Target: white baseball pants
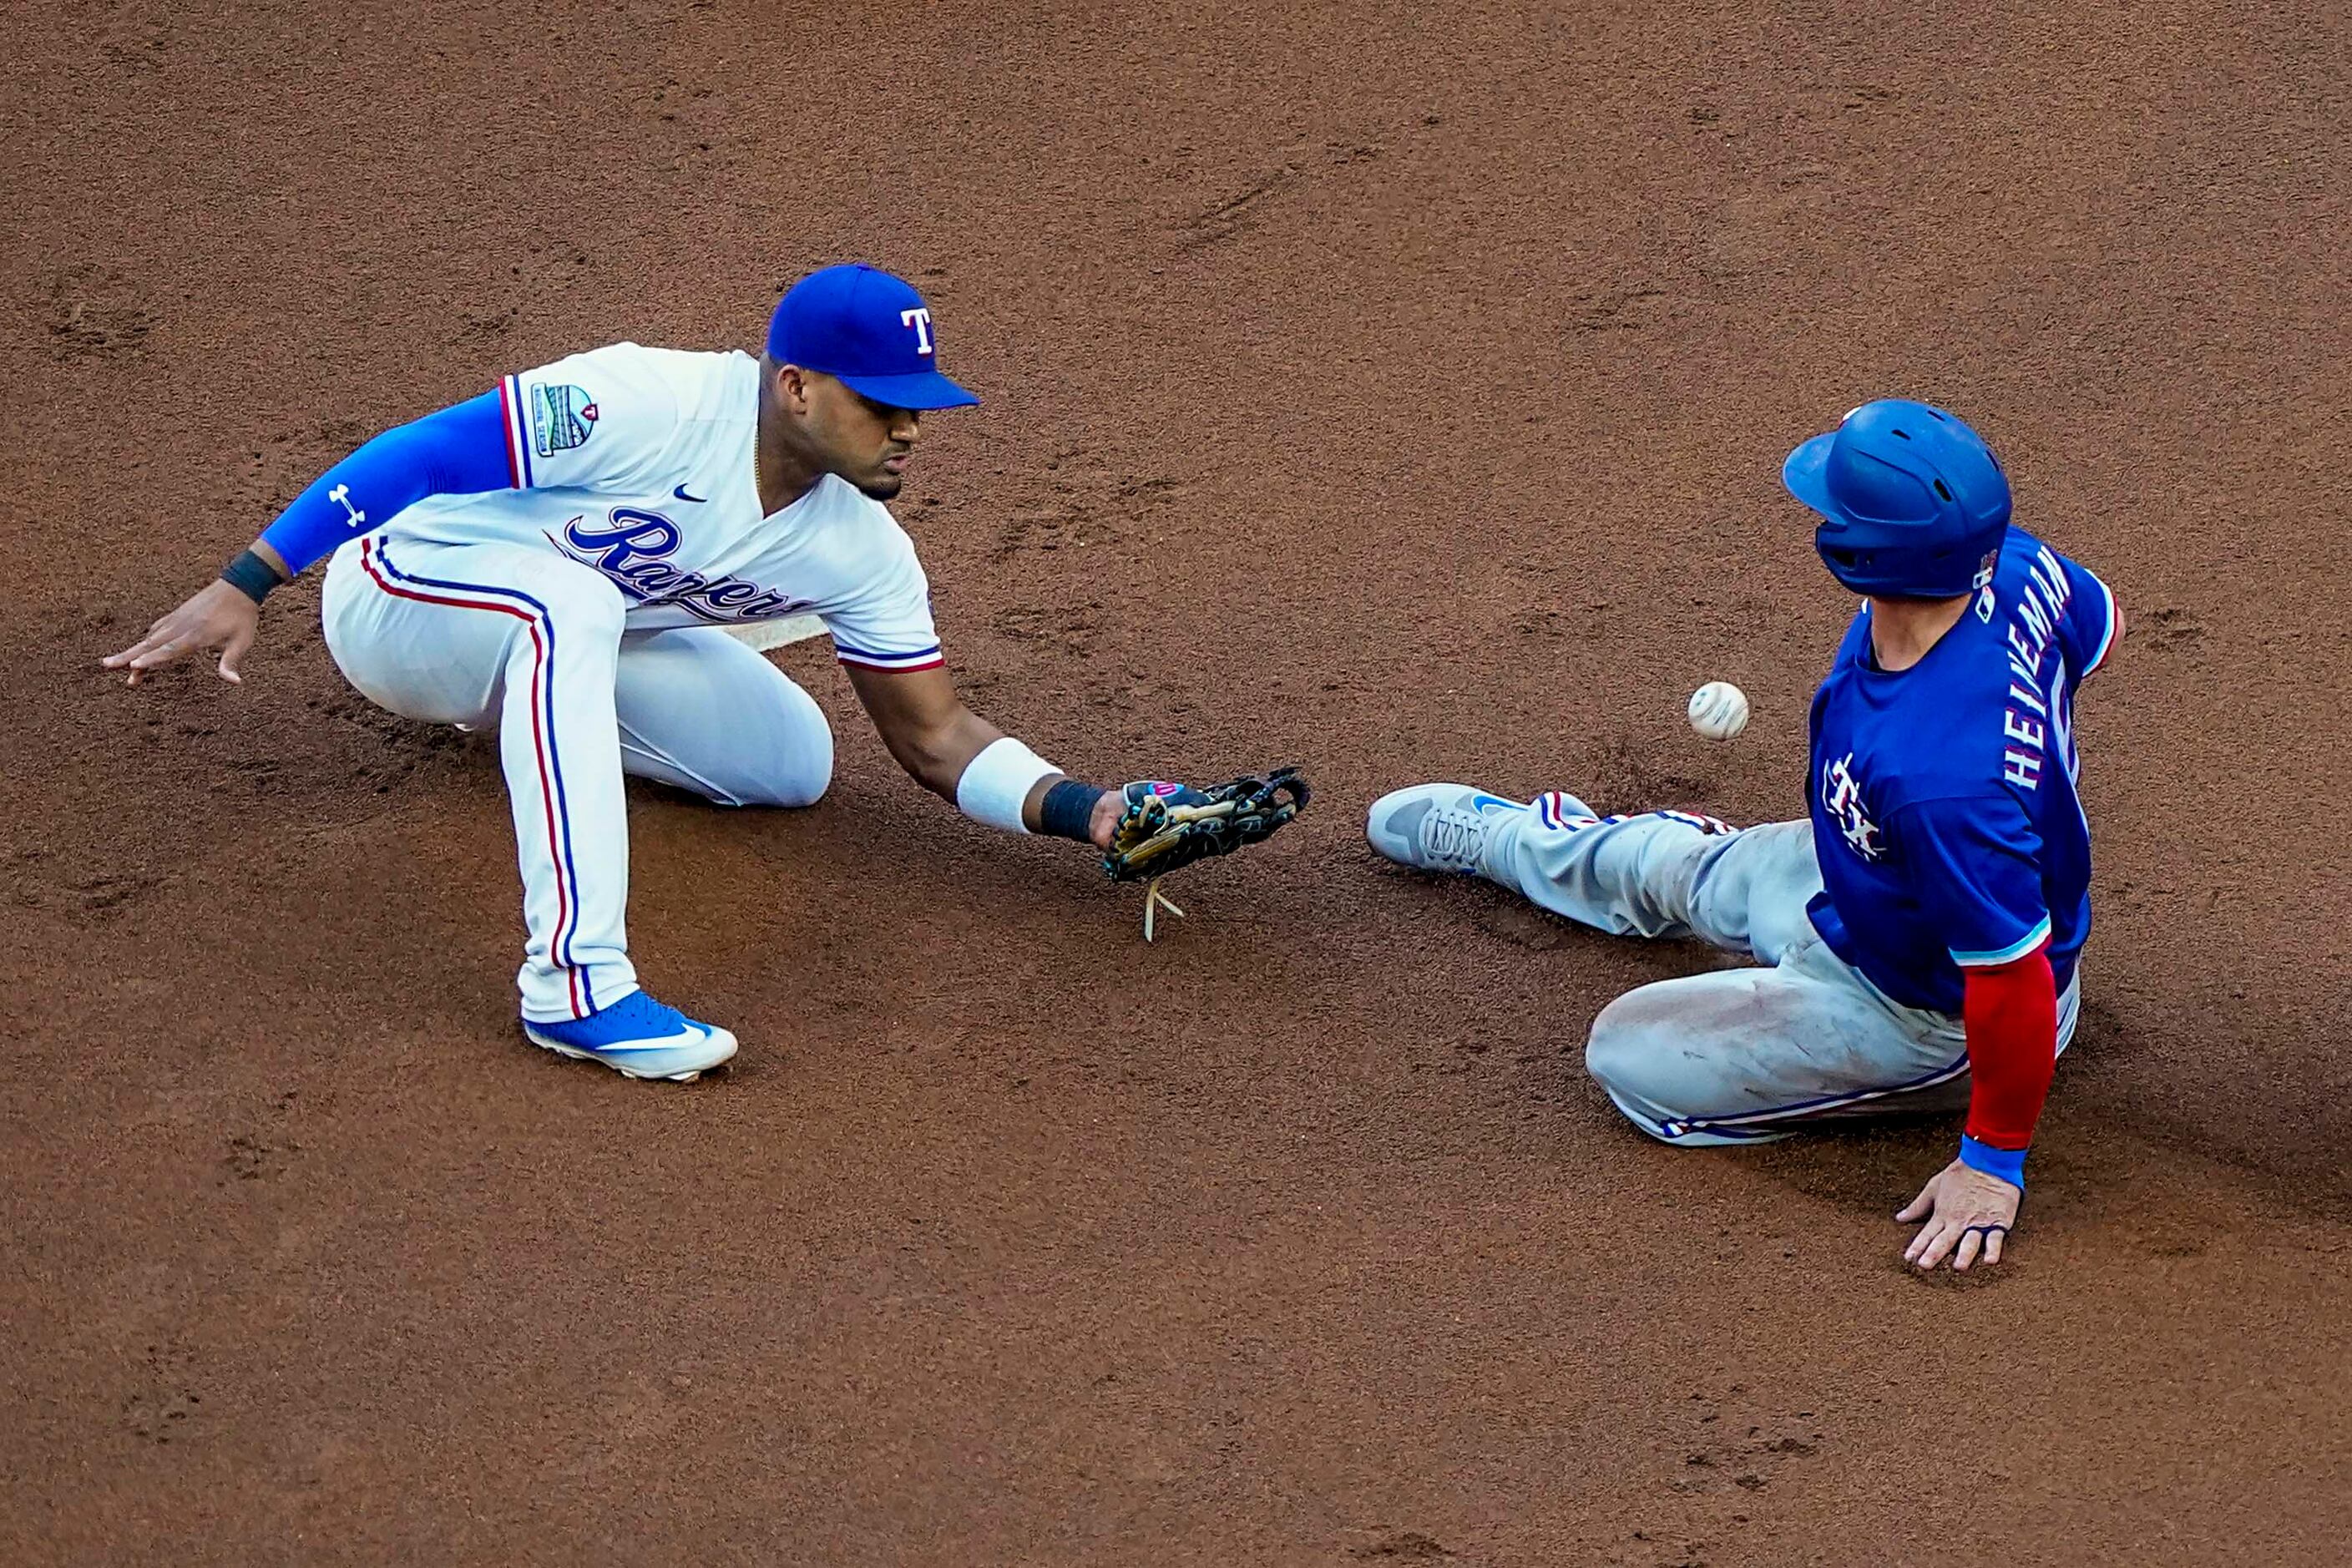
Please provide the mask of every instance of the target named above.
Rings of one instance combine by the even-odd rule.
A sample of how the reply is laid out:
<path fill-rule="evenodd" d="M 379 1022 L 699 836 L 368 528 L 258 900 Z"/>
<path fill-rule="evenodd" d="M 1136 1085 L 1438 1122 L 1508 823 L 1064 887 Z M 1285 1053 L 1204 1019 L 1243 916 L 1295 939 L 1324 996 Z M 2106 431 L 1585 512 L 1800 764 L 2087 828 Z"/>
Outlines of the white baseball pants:
<path fill-rule="evenodd" d="M 628 863 L 624 773 L 688 789 L 723 805 L 800 806 L 818 800 L 831 778 L 833 737 L 814 700 L 755 651 L 718 627 L 628 633 L 621 592 L 595 570 L 525 545 L 427 542 L 394 534 L 352 541 L 336 552 L 324 586 L 323 620 L 328 648 L 352 686 L 381 707 L 414 721 L 498 729 L 521 870 L 528 940 L 519 978 L 524 1017 L 542 1023 L 583 1016 L 637 989 L 625 925 Z"/>

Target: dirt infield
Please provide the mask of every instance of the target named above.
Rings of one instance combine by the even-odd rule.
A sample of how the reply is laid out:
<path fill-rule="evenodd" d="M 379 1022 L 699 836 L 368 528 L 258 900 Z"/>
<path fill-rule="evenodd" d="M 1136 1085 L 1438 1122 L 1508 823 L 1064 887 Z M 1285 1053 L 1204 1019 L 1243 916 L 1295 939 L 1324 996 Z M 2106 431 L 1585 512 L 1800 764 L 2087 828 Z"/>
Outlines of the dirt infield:
<path fill-rule="evenodd" d="M 0 1562 L 108 1563 L 2049 1563 L 2324 1562 L 2352 1535 L 2352 1190 L 2344 690 L 2352 673 L 2345 390 L 2351 34 L 2339 6 L 2218 5 L 179 5 L 132 0 L 11 12 L 1 333 L 15 437 L 0 449 L 0 830 L 7 1268 L 0 1277 Z M 977 708 L 1088 775 L 1308 763 L 1319 805 L 1263 855 L 1199 872 L 1160 946 L 1080 855 L 973 830 L 899 776 L 819 648 L 777 653 L 836 721 L 836 786 L 808 813 L 734 816 L 648 790 L 633 803 L 635 955 L 660 991 L 743 1037 L 736 1071 L 675 1091 L 551 1060 L 513 1030 L 519 899 L 494 749 L 380 715 L 341 683 L 320 644 L 315 579 L 273 599 L 242 689 L 193 675 L 128 691 L 95 669 L 362 436 L 583 345 L 749 343 L 791 277 L 854 255 L 916 278 L 980 410 L 936 418 L 900 511 L 924 549 L 950 656 Z M 1965 410 L 2009 459 L 2025 521 L 2110 576 L 2133 629 L 2082 705 L 2100 917 L 2013 1263 L 1981 1279 L 1908 1278 L 1891 1216 L 1948 1150 L 1942 1123 L 1703 1154 L 1650 1145 L 1584 1079 L 1582 1031 L 1617 991 L 1707 960 L 1619 942 L 1374 864 L 1359 829 L 1380 788 L 1439 776 L 1759 819 L 1800 810 L 1803 705 L 1846 613 L 1775 478 L 1785 447 L 1866 396 L 1900 389 Z M 1681 724 L 1684 695 L 1718 676 L 1756 700 L 1747 737 L 1709 747 Z M 1202 693 L 1202 669 L 1269 671 Z"/>

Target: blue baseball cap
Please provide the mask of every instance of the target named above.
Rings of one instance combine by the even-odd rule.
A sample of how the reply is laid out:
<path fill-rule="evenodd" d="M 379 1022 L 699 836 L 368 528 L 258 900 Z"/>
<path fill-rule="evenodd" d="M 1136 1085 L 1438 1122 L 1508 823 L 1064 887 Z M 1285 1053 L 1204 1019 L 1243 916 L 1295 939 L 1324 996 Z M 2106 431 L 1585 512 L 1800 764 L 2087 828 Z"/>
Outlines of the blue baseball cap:
<path fill-rule="evenodd" d="M 938 371 L 930 314 L 918 291 L 902 279 L 865 264 L 843 264 L 823 268 L 802 279 L 784 294 L 772 319 L 765 349 L 772 360 L 832 375 L 866 397 L 893 407 L 923 410 L 975 405 L 979 398 Z"/>

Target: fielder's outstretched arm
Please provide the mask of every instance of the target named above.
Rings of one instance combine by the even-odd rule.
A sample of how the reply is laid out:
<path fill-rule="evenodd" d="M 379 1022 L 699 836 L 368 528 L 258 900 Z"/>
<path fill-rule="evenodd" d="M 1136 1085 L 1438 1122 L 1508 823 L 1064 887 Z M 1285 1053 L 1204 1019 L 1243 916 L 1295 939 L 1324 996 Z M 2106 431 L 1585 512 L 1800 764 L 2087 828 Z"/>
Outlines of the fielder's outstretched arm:
<path fill-rule="evenodd" d="M 257 635 L 259 604 L 267 595 L 350 540 L 381 527 L 399 512 L 433 494 L 471 494 L 522 486 L 514 464 L 502 388 L 435 413 L 373 438 L 319 478 L 214 582 L 151 626 L 140 642 L 101 661 L 110 669 L 128 668 L 132 684 L 144 673 L 199 652 L 220 649 L 219 675 L 233 683 L 241 680 L 236 666 Z"/>
<path fill-rule="evenodd" d="M 945 668 L 895 672 L 845 662 L 851 683 L 891 753 L 916 781 L 978 821 L 1020 834 L 1048 833 L 1108 849 L 1124 802 L 1121 792 L 1082 784 L 974 713 L 961 701 Z"/>

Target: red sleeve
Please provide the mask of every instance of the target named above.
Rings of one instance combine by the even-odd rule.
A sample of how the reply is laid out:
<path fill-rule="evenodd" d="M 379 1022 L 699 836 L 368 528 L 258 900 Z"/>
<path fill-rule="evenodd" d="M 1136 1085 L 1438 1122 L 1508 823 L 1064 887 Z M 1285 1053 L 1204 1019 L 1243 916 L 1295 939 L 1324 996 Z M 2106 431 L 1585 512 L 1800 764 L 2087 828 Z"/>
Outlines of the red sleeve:
<path fill-rule="evenodd" d="M 1966 970 L 1963 1016 L 1973 1083 L 1966 1134 L 1993 1148 L 2021 1152 L 2029 1146 L 2052 1080 L 2056 1052 L 2057 1005 L 2053 973 L 2044 948 L 2007 964 Z"/>

